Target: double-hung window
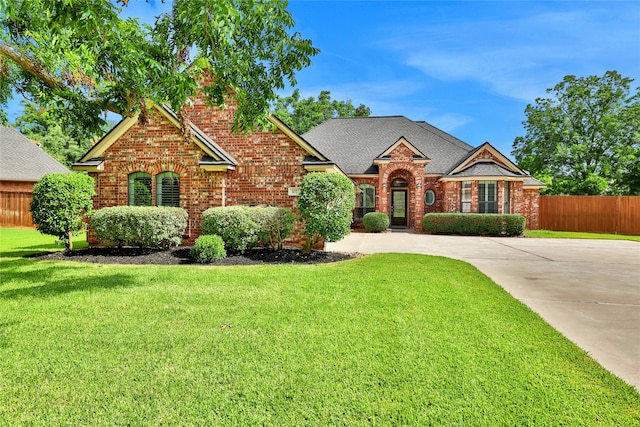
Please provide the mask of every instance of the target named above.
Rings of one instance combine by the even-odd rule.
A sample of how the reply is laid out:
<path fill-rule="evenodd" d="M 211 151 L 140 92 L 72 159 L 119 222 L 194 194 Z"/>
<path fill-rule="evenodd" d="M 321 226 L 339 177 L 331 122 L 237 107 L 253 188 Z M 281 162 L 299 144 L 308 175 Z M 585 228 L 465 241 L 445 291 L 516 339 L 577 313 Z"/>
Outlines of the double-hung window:
<path fill-rule="evenodd" d="M 478 213 L 498 213 L 497 185 L 497 181 L 478 181 Z"/>
<path fill-rule="evenodd" d="M 356 220 L 361 220 L 366 213 L 375 211 L 375 186 L 368 184 L 361 184 L 356 187 L 358 188 L 357 199 L 354 218 Z"/>
<path fill-rule="evenodd" d="M 466 213 L 471 213 L 471 181 L 462 181 L 461 186 L 461 193 L 460 197 L 461 201 L 461 212 Z"/>

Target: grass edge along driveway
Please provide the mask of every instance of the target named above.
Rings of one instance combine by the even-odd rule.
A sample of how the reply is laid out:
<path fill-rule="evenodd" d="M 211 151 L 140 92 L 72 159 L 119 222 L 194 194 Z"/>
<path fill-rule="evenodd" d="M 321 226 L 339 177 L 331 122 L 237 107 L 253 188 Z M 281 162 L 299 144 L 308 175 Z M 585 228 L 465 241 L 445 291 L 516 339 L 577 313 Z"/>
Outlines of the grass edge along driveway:
<path fill-rule="evenodd" d="M 421 255 L 381 254 L 335 264 L 308 266 L 214 267 L 182 266 L 114 266 L 29 260 L 21 257 L 32 251 L 51 250 L 51 239 L 28 230 L 0 232 L 0 425 L 520 425 L 640 425 L 640 394 L 610 373 L 475 268 L 461 261 Z"/>

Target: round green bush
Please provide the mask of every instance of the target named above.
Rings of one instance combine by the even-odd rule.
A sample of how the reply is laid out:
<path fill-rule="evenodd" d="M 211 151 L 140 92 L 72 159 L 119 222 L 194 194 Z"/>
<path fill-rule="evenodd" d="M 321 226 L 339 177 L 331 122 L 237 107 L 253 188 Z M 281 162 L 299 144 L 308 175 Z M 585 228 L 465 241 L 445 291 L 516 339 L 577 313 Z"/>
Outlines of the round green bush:
<path fill-rule="evenodd" d="M 385 230 L 389 227 L 390 223 L 389 217 L 386 213 L 380 212 L 369 212 L 364 215 L 363 220 L 363 224 L 366 230 L 372 232 L 380 232 Z"/>
<path fill-rule="evenodd" d="M 199 263 L 209 263 L 226 257 L 226 252 L 224 246 L 224 242 L 220 236 L 216 235 L 203 235 L 198 237 L 190 251 L 190 257 L 195 261 Z"/>
<path fill-rule="evenodd" d="M 226 251 L 243 253 L 247 250 L 256 246 L 259 239 L 260 225 L 255 222 L 251 217 L 251 210 L 248 206 L 237 206 L 216 207 L 207 209 L 202 215 L 202 234 L 207 235 L 218 235 L 224 240 Z"/>

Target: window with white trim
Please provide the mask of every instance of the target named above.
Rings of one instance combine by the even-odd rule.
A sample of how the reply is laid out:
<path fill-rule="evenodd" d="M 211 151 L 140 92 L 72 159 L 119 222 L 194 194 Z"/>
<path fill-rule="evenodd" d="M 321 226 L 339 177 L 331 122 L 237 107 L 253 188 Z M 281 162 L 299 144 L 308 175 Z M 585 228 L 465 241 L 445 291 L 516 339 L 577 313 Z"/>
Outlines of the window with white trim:
<path fill-rule="evenodd" d="M 461 181 L 461 193 L 460 197 L 461 201 L 461 212 L 466 213 L 471 213 L 471 181 Z"/>
<path fill-rule="evenodd" d="M 478 213 L 498 213 L 497 185 L 497 181 L 478 181 Z"/>

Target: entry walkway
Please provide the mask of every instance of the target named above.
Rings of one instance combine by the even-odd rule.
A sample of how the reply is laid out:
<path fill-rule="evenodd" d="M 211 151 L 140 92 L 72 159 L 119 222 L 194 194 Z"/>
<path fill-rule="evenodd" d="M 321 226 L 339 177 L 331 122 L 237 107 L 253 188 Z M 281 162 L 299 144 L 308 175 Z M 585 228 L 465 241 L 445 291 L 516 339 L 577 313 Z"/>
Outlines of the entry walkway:
<path fill-rule="evenodd" d="M 341 241 L 327 244 L 327 250 L 331 251 L 363 254 L 397 252 L 437 255 L 466 261 L 475 266 L 516 298 L 528 306 L 564 335 L 585 350 L 605 368 L 640 390 L 640 243 L 629 241 L 477 237 L 459 236 L 440 236 L 395 231 L 383 233 L 352 233 Z"/>

